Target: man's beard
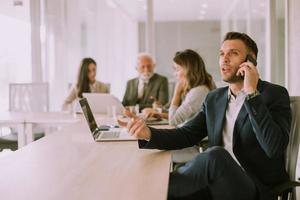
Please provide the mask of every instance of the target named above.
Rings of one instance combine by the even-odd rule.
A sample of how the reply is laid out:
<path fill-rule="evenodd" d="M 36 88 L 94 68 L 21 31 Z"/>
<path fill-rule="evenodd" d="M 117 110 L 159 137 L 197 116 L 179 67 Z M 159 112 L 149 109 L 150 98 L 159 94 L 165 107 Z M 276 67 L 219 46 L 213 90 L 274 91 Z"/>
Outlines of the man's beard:
<path fill-rule="evenodd" d="M 237 70 L 228 77 L 224 77 L 223 80 L 224 81 L 228 83 L 234 83 L 239 82 L 243 80 L 243 77 L 239 75 L 238 77 L 236 74 L 238 70 Z"/>
<path fill-rule="evenodd" d="M 148 82 L 153 75 L 155 73 L 152 72 L 145 75 L 143 74 L 140 74 L 140 78 L 145 82 Z"/>

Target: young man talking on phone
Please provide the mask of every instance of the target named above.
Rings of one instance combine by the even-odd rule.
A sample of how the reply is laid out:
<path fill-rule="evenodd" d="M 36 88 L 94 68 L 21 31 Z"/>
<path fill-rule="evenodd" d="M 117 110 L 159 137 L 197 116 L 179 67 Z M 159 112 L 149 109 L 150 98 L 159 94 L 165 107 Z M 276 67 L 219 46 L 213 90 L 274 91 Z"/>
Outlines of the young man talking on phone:
<path fill-rule="evenodd" d="M 209 93 L 199 113 L 181 128 L 167 130 L 150 128 L 146 126 L 142 119 L 135 118 L 128 123 L 118 122 L 127 127 L 130 133 L 139 139 L 140 148 L 172 150 L 184 148 L 195 145 L 208 135 L 209 148 L 204 152 L 199 154 L 196 158 L 170 174 L 169 189 L 168 197 L 176 199 L 197 199 L 204 199 L 202 194 L 209 192 L 209 199 L 232 200 L 250 200 L 259 199 L 263 200 L 276 199 L 271 192 L 272 188 L 289 179 L 285 169 L 285 163 L 284 154 L 289 141 L 289 134 L 291 122 L 291 115 L 289 95 L 285 88 L 259 79 L 259 74 L 256 66 L 246 58 L 251 55 L 256 61 L 258 51 L 256 43 L 246 34 L 235 32 L 228 32 L 225 37 L 220 49 L 219 62 L 222 79 L 230 86 L 217 89 Z"/>

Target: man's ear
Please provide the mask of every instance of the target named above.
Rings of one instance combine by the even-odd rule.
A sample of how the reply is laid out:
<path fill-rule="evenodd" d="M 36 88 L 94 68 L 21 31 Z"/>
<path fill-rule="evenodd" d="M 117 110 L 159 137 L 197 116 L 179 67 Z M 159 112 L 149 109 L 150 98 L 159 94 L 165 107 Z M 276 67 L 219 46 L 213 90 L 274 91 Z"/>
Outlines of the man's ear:
<path fill-rule="evenodd" d="M 256 61 L 257 59 L 257 58 L 255 54 L 254 54 L 251 50 L 248 54 L 254 58 Z"/>

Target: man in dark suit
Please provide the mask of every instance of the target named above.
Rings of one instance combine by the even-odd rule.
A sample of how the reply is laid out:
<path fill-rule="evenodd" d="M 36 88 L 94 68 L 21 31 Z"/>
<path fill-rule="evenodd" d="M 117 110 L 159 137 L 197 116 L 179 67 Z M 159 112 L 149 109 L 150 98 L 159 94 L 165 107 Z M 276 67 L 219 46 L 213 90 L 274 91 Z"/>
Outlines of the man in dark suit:
<path fill-rule="evenodd" d="M 126 91 L 122 102 L 124 106 L 134 106 L 138 103 L 141 110 L 147 107 L 152 107 L 152 102 L 157 101 L 164 105 L 168 103 L 168 82 L 167 78 L 156 73 L 154 73 L 155 64 L 150 54 L 144 53 L 139 53 L 137 60 L 137 65 L 136 69 L 139 73 L 139 77 L 132 79 L 127 82 Z"/>
<path fill-rule="evenodd" d="M 176 171 L 171 173 L 169 185 L 169 198 L 175 197 L 185 199 L 189 199 L 198 195 L 201 200 L 203 192 L 210 192 L 211 199 L 234 200 L 250 200 L 259 199 L 263 200 L 276 199 L 271 191 L 273 187 L 287 180 L 288 176 L 285 170 L 284 154 L 288 144 L 291 121 L 291 115 L 289 95 L 285 88 L 259 79 L 258 71 L 254 64 L 246 60 L 247 54 L 256 59 L 258 50 L 255 42 L 246 34 L 235 32 L 229 32 L 225 37 L 220 50 L 219 62 L 222 79 L 229 83 L 229 87 L 219 88 L 209 93 L 200 112 L 181 128 L 167 130 L 148 128 L 141 119 L 136 118 L 127 123 L 119 122 L 122 126 L 126 125 L 130 133 L 139 139 L 140 148 L 175 149 L 180 149 L 197 144 L 203 138 L 208 136 L 209 148 L 204 152 L 199 154 L 196 158 Z"/>

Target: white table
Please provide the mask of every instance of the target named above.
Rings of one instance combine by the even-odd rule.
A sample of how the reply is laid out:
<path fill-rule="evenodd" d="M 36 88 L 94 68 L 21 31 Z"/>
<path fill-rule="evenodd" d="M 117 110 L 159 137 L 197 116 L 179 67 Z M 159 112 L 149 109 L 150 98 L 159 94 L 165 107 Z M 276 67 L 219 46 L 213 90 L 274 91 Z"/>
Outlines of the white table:
<path fill-rule="evenodd" d="M 35 123 L 45 128 L 55 126 L 59 127 L 70 124 L 75 123 L 83 119 L 81 115 L 75 116 L 69 113 L 53 112 L 0 112 L 0 126 L 6 126 L 13 127 L 17 129 L 18 137 L 18 148 L 20 148 L 27 144 L 31 143 L 33 140 L 33 134 L 32 127 Z"/>
<path fill-rule="evenodd" d="M 171 158 L 170 152 L 166 151 L 148 150 L 144 150 L 138 149 L 137 142 L 94 142 L 92 137 L 85 122 L 80 122 L 63 128 L 59 131 L 26 146 L 19 150 L 4 157 L 0 157 L 0 189 L 1 199 L 10 200 L 61 200 L 92 200 L 96 199 L 113 200 L 117 199 L 124 200 L 165 200 L 167 196 L 169 173 Z"/>
<path fill-rule="evenodd" d="M 58 112 L 31 112 L 25 114 L 25 126 L 26 144 L 32 143 L 34 139 L 33 134 L 33 125 L 38 125 L 46 129 L 47 130 L 48 128 L 53 127 L 61 127 L 81 121 L 83 118 L 83 116 L 79 115 L 74 116 L 74 115 L 68 113 Z M 46 135 L 48 133 L 46 130 Z"/>
<path fill-rule="evenodd" d="M 22 113 L 8 112 L 1 112 L 0 115 L 0 125 L 1 127 L 5 126 L 14 128 L 17 130 L 18 134 L 18 148 L 20 148 L 26 144 L 25 127 L 25 121 L 24 116 Z"/>

